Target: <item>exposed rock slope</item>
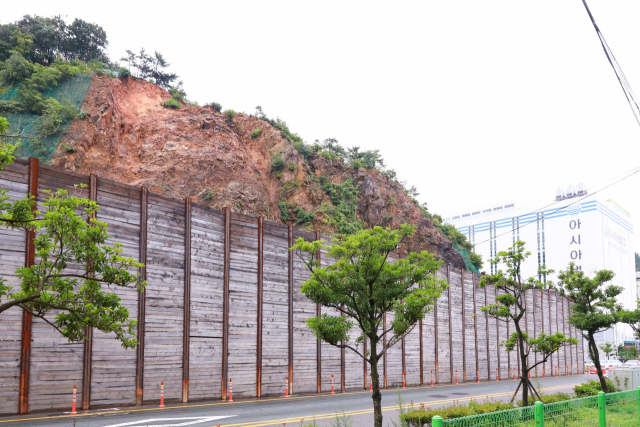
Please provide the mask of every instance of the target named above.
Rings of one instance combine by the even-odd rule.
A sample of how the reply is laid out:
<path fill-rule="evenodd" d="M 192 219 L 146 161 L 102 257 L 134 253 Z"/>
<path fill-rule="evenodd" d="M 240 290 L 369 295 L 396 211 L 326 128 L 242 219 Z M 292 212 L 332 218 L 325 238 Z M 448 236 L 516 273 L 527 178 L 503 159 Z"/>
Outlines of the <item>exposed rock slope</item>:
<path fill-rule="evenodd" d="M 396 227 L 403 223 L 417 224 L 417 234 L 405 249 L 414 250 L 429 250 L 455 267 L 464 267 L 463 260 L 444 236 L 420 211 L 405 194 L 401 186 L 374 170 L 349 168 L 340 161 L 316 157 L 307 162 L 281 133 L 264 121 L 238 113 L 232 121 L 208 107 L 184 107 L 178 110 L 161 108 L 160 104 L 171 95 L 146 81 L 128 79 L 124 80 L 95 76 L 82 107 L 88 114 L 84 120 L 75 119 L 65 134 L 51 163 L 55 166 L 87 174 L 92 173 L 121 182 L 149 187 L 152 191 L 178 198 L 190 198 L 195 202 L 219 208 L 229 206 L 235 211 L 254 216 L 261 216 L 282 223 L 279 202 L 286 202 L 289 211 L 298 206 L 307 211 L 316 211 L 315 219 L 306 227 L 332 235 L 335 230 L 333 224 L 319 208 L 333 205 L 316 177 L 325 176 L 329 182 L 340 184 L 351 178 L 358 189 L 357 219 L 367 228 L 378 225 Z M 271 168 L 271 159 L 276 153 L 281 153 L 286 165 L 279 180 Z M 259 137 L 251 138 L 251 132 L 258 127 L 263 131 Z"/>

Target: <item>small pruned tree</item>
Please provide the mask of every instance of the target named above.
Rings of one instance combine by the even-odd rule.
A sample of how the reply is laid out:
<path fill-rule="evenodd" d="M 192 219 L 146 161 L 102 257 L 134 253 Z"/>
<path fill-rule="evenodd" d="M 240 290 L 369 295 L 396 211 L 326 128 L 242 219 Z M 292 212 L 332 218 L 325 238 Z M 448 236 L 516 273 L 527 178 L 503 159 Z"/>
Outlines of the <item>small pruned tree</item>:
<path fill-rule="evenodd" d="M 398 230 L 376 227 L 333 239 L 329 247 L 321 240 L 309 242 L 299 238 L 291 249 L 297 253 L 310 271 L 310 278 L 302 284 L 302 292 L 314 302 L 338 311 L 340 315 L 324 315 L 308 319 L 307 325 L 320 340 L 339 348 L 348 348 L 364 359 L 370 365 L 373 391 L 374 423 L 376 427 L 382 427 L 382 415 L 378 363 L 387 350 L 403 339 L 430 310 L 447 284 L 435 276 L 442 261 L 437 261 L 434 256 L 426 251 L 411 253 L 391 264 L 389 257 L 405 241 L 413 236 L 416 227 L 404 224 Z M 325 268 L 319 265 L 317 255 L 322 248 L 328 249 L 327 256 L 336 261 Z M 359 328 L 359 335 L 351 345 L 349 332 L 355 325 Z M 383 323 L 386 313 L 394 312 L 394 320 L 389 326 Z M 385 347 L 378 346 L 385 334 L 388 338 Z M 366 352 L 359 346 L 365 342 L 369 344 Z"/>
<path fill-rule="evenodd" d="M 44 214 L 34 210 L 35 201 L 32 196 L 10 202 L 7 190 L 0 189 L 0 227 L 34 233 L 34 264 L 16 269 L 16 275 L 20 282 L 19 287 L 10 286 L 5 279 L 0 277 L 0 316 L 9 309 L 17 307 L 43 320 L 71 341 L 79 341 L 85 339 L 85 329 L 89 327 L 113 334 L 125 348 L 136 347 L 135 330 L 136 320 L 129 320 L 129 310 L 120 303 L 121 299 L 110 290 L 114 288 L 129 288 L 142 290 L 145 284 L 139 280 L 137 269 L 144 266 L 132 258 L 122 257 L 122 244 L 108 245 L 107 224 L 94 218 L 99 206 L 95 202 L 60 189 L 54 192 L 47 190 L 42 204 Z M 13 161 L 12 148 L 1 148 L 0 157 L 6 149 L 9 153 L 0 165 L 0 169 Z"/>
<path fill-rule="evenodd" d="M 595 339 L 595 335 L 608 329 L 620 321 L 624 320 L 625 316 L 631 316 L 633 312 L 625 311 L 615 298 L 622 293 L 623 288 L 608 283 L 614 278 L 614 273 L 609 270 L 596 271 L 593 278 L 588 277 L 583 271 L 577 269 L 572 261 L 566 270 L 559 272 L 558 276 L 559 280 L 558 287 L 561 294 L 569 297 L 572 302 L 568 319 L 569 323 L 581 331 L 588 344 L 589 355 L 597 371 L 602 389 L 605 393 L 609 392 L 601 367 L 598 349 Z"/>
<path fill-rule="evenodd" d="M 598 346 L 606 356 L 608 360 L 610 358 L 610 354 L 614 353 L 615 350 L 613 344 L 609 342 L 606 342 Z"/>
<path fill-rule="evenodd" d="M 521 373 L 520 383 L 513 397 L 512 402 L 522 386 L 522 399 L 525 406 L 529 405 L 529 392 L 540 397 L 529 379 L 529 372 L 538 365 L 544 362 L 564 345 L 576 344 L 578 341 L 561 333 L 551 335 L 541 334 L 537 337 L 530 337 L 523 329 L 521 323 L 526 313 L 526 293 L 531 291 L 544 289 L 546 285 L 535 277 L 524 279 L 521 272 L 522 264 L 532 254 L 525 250 L 525 242 L 518 241 L 506 251 L 499 252 L 493 264 L 505 264 L 506 272 L 500 270 L 493 275 L 484 276 L 479 283 L 480 288 L 492 286 L 501 293 L 495 297 L 495 304 L 487 305 L 481 310 L 499 321 L 513 323 L 515 330 L 507 340 L 500 343 L 508 351 L 517 351 L 520 359 Z M 531 353 L 539 354 L 542 360 L 530 365 L 529 360 Z M 553 272 L 542 266 L 539 270 L 539 277 Z"/>

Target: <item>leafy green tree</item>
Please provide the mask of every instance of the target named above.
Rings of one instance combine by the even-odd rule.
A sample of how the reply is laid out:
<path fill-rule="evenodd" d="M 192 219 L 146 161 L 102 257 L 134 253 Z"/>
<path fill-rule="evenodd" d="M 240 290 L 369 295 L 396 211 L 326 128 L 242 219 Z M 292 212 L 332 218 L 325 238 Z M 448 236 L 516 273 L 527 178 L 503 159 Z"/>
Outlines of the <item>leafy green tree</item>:
<path fill-rule="evenodd" d="M 329 247 L 322 241 L 307 242 L 299 238 L 291 249 L 297 253 L 311 272 L 309 280 L 302 284 L 302 291 L 311 301 L 338 311 L 340 315 L 324 315 L 307 319 L 307 325 L 320 340 L 339 348 L 348 348 L 360 356 L 370 365 L 373 391 L 374 423 L 376 427 L 382 427 L 382 417 L 378 362 L 388 349 L 401 341 L 430 310 L 447 284 L 437 278 L 436 274 L 442 261 L 438 261 L 429 252 L 411 253 L 393 263 L 389 262 L 389 255 L 415 234 L 415 227 L 406 224 L 396 231 L 379 227 L 359 231 L 351 235 L 333 239 Z M 318 264 L 317 255 L 322 248 L 328 249 L 327 256 L 336 261 L 332 264 L 323 268 Z M 355 324 L 361 332 L 354 345 L 347 344 L 350 340 L 349 331 Z M 394 312 L 394 322 L 389 325 L 383 325 L 384 314 Z M 386 333 L 389 338 L 383 348 L 377 347 Z M 369 344 L 366 352 L 359 346 L 365 342 Z"/>
<path fill-rule="evenodd" d="M 13 307 L 18 307 L 34 316 L 42 319 L 70 340 L 76 341 L 85 339 L 85 327 L 92 327 L 108 333 L 112 332 L 125 348 L 136 347 L 135 330 L 136 320 L 129 320 L 129 311 L 120 303 L 121 299 L 107 288 L 116 287 L 142 289 L 145 284 L 139 281 L 138 274 L 130 272 L 144 266 L 131 258 L 122 257 L 122 244 L 108 245 L 107 224 L 94 218 L 99 206 L 94 202 L 64 190 L 46 191 L 47 196 L 41 203 L 44 213 L 32 210 L 35 202 L 33 197 L 28 196 L 23 199 L 10 202 L 7 190 L 0 189 L 0 226 L 35 233 L 35 265 L 28 267 L 17 268 L 16 273 L 21 285 L 16 289 L 8 285 L 6 279 L 0 277 L 0 315 Z M 13 161 L 12 146 L 0 145 L 0 153 L 5 153 L 0 168 Z M 7 128 L 0 120 L 0 129 Z M 52 313 L 58 313 L 51 319 Z"/>
<path fill-rule="evenodd" d="M 606 356 L 608 360 L 610 358 L 610 354 L 614 353 L 615 350 L 613 344 L 609 342 L 606 342 L 598 346 Z"/>
<path fill-rule="evenodd" d="M 635 254 L 635 271 L 640 271 L 640 254 L 636 253 Z"/>
<path fill-rule="evenodd" d="M 520 359 L 521 373 L 520 382 L 512 401 L 522 386 L 522 399 L 525 406 L 529 404 L 529 391 L 540 397 L 529 379 L 529 372 L 538 365 L 545 362 L 549 357 L 563 346 L 577 344 L 577 340 L 558 332 L 552 335 L 541 334 L 535 338 L 530 337 L 523 329 L 521 324 L 526 313 L 526 293 L 544 289 L 546 285 L 536 278 L 541 275 L 552 273 L 543 266 L 539 269 L 539 276 L 523 279 L 521 271 L 522 265 L 531 254 L 525 250 L 525 242 L 518 241 L 506 251 L 499 252 L 494 263 L 506 265 L 506 272 L 500 270 L 493 275 L 483 276 L 479 284 L 480 288 L 491 286 L 495 287 L 496 291 L 495 303 L 482 308 L 482 311 L 501 322 L 512 322 L 515 330 L 506 341 L 499 343 L 509 351 L 516 350 Z M 542 360 L 530 365 L 528 358 L 532 353 L 539 354 Z"/>
<path fill-rule="evenodd" d="M 571 324 L 581 331 L 588 344 L 589 355 L 596 368 L 603 391 L 609 392 L 601 367 L 598 349 L 595 339 L 595 335 L 608 329 L 632 313 L 624 310 L 621 305 L 616 301 L 616 297 L 622 293 L 623 287 L 607 284 L 614 278 L 614 273 L 609 270 L 596 271 L 593 278 L 587 277 L 583 271 L 576 270 L 575 263 L 571 262 L 566 270 L 560 271 L 558 275 L 559 281 L 558 285 L 560 294 L 568 296 L 572 302 L 568 319 Z"/>
<path fill-rule="evenodd" d="M 93 60 L 109 61 L 104 51 L 108 45 L 107 36 L 105 31 L 101 26 L 81 20 L 76 18 L 71 25 L 68 26 L 68 36 L 65 41 L 66 60 L 70 60 L 76 58 L 87 63 Z"/>

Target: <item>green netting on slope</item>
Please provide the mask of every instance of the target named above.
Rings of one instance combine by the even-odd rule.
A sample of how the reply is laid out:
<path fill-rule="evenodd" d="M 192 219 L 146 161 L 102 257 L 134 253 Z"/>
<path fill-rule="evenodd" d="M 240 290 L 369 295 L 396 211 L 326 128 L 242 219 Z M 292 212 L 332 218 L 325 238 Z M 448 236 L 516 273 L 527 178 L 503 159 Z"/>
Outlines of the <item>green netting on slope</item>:
<path fill-rule="evenodd" d="M 471 262 L 469 258 L 469 253 L 466 251 L 460 248 L 456 245 L 454 243 L 453 247 L 455 251 L 459 253 L 462 257 L 465 263 L 466 269 L 473 272 L 479 273 L 479 271 Z"/>
<path fill-rule="evenodd" d="M 61 102 L 65 99 L 69 100 L 76 108 L 80 108 L 85 98 L 91 82 L 93 74 L 87 73 L 58 82 L 58 85 L 49 91 L 42 93 L 46 96 L 51 97 Z M 17 157 L 22 158 L 37 157 L 41 162 L 48 164 L 52 157 L 59 143 L 62 136 L 66 131 L 70 123 L 70 120 L 62 125 L 60 130 L 56 134 L 35 139 L 24 139 L 21 146 L 16 154 Z M 18 114 L 1 114 L 11 123 L 7 134 L 20 134 L 31 137 L 37 136 L 37 130 L 35 126 L 35 122 L 38 116 L 33 114 L 23 112 Z M 16 97 L 16 91 L 17 87 L 13 87 L 6 92 L 0 95 L 0 100 L 10 101 Z"/>

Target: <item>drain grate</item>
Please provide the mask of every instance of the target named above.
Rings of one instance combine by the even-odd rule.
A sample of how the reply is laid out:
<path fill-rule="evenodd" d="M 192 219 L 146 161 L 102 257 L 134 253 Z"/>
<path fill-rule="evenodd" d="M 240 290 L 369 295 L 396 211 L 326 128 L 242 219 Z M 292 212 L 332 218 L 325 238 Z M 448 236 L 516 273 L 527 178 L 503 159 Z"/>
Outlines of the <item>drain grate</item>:
<path fill-rule="evenodd" d="M 453 393 L 450 395 L 457 396 L 468 396 L 471 394 L 465 393 Z"/>
<path fill-rule="evenodd" d="M 446 398 L 449 396 L 447 395 L 431 395 L 427 397 L 431 398 Z"/>

